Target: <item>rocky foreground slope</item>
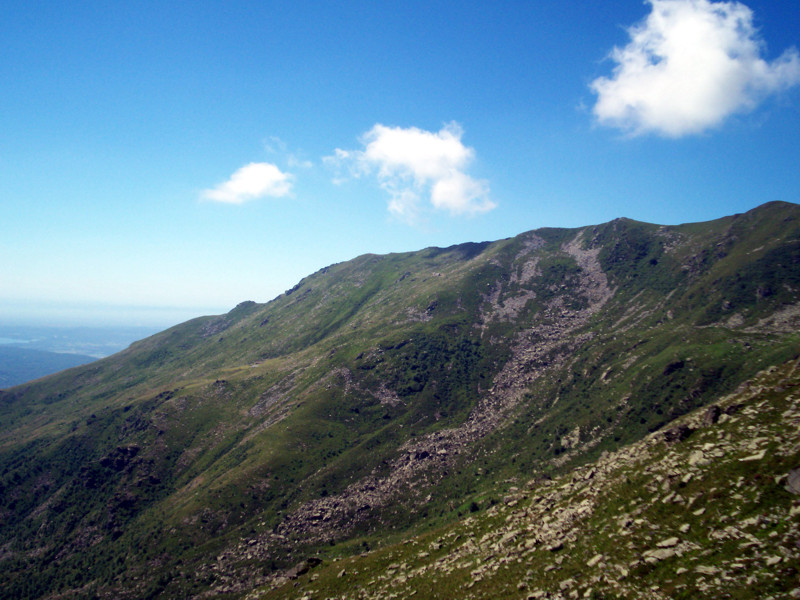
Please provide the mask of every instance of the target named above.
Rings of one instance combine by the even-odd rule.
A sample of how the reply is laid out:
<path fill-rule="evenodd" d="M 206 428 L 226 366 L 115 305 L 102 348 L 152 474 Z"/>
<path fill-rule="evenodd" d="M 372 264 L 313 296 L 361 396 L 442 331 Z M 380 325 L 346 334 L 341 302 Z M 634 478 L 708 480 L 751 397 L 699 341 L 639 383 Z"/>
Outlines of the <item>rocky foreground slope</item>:
<path fill-rule="evenodd" d="M 800 355 L 800 206 L 778 202 L 707 223 L 663 226 L 622 219 L 577 229 L 538 229 L 504 240 L 382 256 L 367 255 L 320 270 L 266 305 L 245 301 L 227 314 L 197 319 L 152 336 L 107 359 L 0 392 L 0 587 L 7 598 L 141 598 L 243 597 L 313 557 L 326 564 L 496 510 L 504 518 L 511 514 L 497 501 L 527 480 L 548 481 L 651 436 L 675 429 L 675 420 L 718 401 L 770 366 L 786 364 Z M 630 554 L 613 563 L 605 534 L 561 528 L 565 552 L 538 552 L 552 542 L 544 539 L 525 556 L 561 559 L 551 577 L 584 582 L 569 566 L 574 553 L 582 570 L 614 563 L 631 571 L 635 552 L 682 552 L 696 529 L 679 536 L 670 530 L 637 545 L 637 518 L 662 528 L 659 519 L 633 514 L 644 501 L 633 486 L 619 519 L 630 512 Z M 486 554 L 480 565 L 459 556 L 446 580 L 477 594 L 484 586 L 471 572 L 497 565 Z M 658 491 L 662 498 L 675 491 L 685 504 L 657 503 L 654 507 L 683 509 L 693 496 L 715 488 L 695 479 Z M 681 452 L 718 429 L 675 430 L 670 451 Z M 766 458 L 740 464 L 770 470 L 773 479 L 794 467 Z M 744 492 L 731 489 L 738 479 L 714 492 L 715 502 Z M 587 485 L 603 480 L 610 463 L 602 463 Z M 558 487 L 547 488 L 555 503 L 547 515 L 554 524 Z M 580 538 L 587 540 L 590 557 L 574 551 Z M 585 497 L 587 510 L 600 511 L 605 504 Z M 514 586 L 534 583 L 515 571 Z M 661 566 L 656 565 L 651 585 L 658 585 Z M 706 440 L 728 454 L 723 441 Z M 678 537 L 675 546 L 657 544 Z"/>
<path fill-rule="evenodd" d="M 762 372 L 710 406 L 678 419 L 667 429 L 552 480 L 519 480 L 499 501 L 450 525 L 358 557 L 326 563 L 307 562 L 287 577 L 277 577 L 270 587 L 250 594 L 248 599 L 300 599 L 507 598 L 511 599 L 604 598 L 657 599 L 682 598 L 800 598 L 800 359 Z"/>

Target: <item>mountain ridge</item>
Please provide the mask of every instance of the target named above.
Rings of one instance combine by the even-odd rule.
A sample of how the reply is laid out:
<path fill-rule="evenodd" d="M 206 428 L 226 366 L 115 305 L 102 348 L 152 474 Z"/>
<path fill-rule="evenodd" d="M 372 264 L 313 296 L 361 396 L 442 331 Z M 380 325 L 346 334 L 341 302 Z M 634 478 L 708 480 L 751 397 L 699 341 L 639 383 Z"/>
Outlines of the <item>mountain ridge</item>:
<path fill-rule="evenodd" d="M 553 476 L 637 440 L 732 390 L 764 368 L 797 357 L 800 295 L 800 206 L 771 202 L 744 214 L 700 224 L 662 226 L 623 219 L 575 229 L 544 228 L 502 240 L 378 256 L 366 255 L 321 269 L 268 303 L 243 302 L 227 314 L 195 319 L 135 343 L 123 352 L 73 372 L 0 393 L 0 510 L 4 571 L 0 583 L 18 597 L 42 597 L 88 586 L 100 597 L 183 597 L 234 588 L 239 595 L 310 553 L 349 553 L 455 519 L 505 481 L 526 475 Z M 226 556 L 214 574 L 199 568 L 211 556 Z M 36 583 L 23 574 L 32 568 L 43 574 Z"/>

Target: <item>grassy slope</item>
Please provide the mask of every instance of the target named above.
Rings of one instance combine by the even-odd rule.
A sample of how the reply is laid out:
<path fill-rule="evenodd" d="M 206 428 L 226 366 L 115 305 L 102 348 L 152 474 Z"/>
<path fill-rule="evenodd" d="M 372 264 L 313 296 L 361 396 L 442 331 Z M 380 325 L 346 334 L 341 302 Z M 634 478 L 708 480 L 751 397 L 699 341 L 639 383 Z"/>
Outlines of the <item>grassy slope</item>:
<path fill-rule="evenodd" d="M 661 432 L 553 480 L 534 479 L 514 488 L 498 502 L 479 509 L 461 520 L 372 552 L 325 563 L 291 582 L 282 577 L 248 597 L 267 600 L 332 597 L 344 600 L 359 598 L 562 598 L 752 598 L 755 590 L 759 598 L 789 598 L 799 593 L 800 552 L 796 543 L 800 530 L 800 497 L 786 488 L 788 475 L 800 462 L 796 432 L 800 424 L 800 364 L 796 360 L 757 374 L 747 385 L 719 400 L 720 420 L 714 424 L 701 409 L 674 422 L 692 429 L 686 440 L 667 442 Z"/>
<path fill-rule="evenodd" d="M 267 534 L 307 500 L 339 495 L 352 483 L 396 459 L 400 445 L 461 424 L 510 358 L 521 335 L 535 336 L 565 319 L 552 311 L 580 311 L 587 303 L 580 293 L 581 269 L 563 247 L 578 231 L 542 230 L 500 242 L 379 257 L 369 255 L 321 270 L 266 306 L 245 302 L 227 315 L 198 319 L 139 342 L 126 351 L 82 369 L 9 391 L 0 397 L 0 517 L 3 521 L 3 586 L 15 598 L 86 585 L 101 591 L 120 584 L 133 598 L 162 593 L 177 596 L 220 584 L 221 575 L 191 568 L 245 538 Z M 768 364 L 778 364 L 795 355 L 800 342 L 792 330 L 774 331 L 759 321 L 798 301 L 798 207 L 775 203 L 744 215 L 707 224 L 665 228 L 623 220 L 584 230 L 584 249 L 599 248 L 598 259 L 616 293 L 600 311 L 570 335 L 586 337 L 560 363 L 556 352 L 538 358 L 546 364 L 521 363 L 527 372 L 541 372 L 504 426 L 473 442 L 471 451 L 450 462 L 423 509 L 411 502 L 389 514 L 376 513 L 375 526 L 339 539 L 332 552 L 351 552 L 385 538 L 389 526 L 401 531 L 450 522 L 474 502 L 484 505 L 502 482 L 534 473 L 555 473 L 636 439 L 723 393 Z M 237 554 L 228 574 L 267 572 L 296 560 L 299 544 L 288 544 L 254 560 Z M 491 311 L 521 299 L 513 318 L 491 318 Z M 533 259 L 539 262 L 529 281 L 520 276 Z M 42 574 L 34 581 L 21 574 L 33 568 Z"/>

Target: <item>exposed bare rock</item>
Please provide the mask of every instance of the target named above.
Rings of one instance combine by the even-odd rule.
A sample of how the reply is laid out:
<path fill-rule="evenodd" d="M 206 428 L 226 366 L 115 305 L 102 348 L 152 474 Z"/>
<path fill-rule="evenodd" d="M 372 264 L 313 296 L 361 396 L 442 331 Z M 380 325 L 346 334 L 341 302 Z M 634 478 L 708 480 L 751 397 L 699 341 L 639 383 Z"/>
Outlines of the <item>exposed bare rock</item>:
<path fill-rule="evenodd" d="M 791 492 L 795 494 L 800 495 L 800 468 L 794 469 L 789 473 L 786 484 L 786 489 Z"/>
<path fill-rule="evenodd" d="M 304 560 L 296 565 L 285 573 L 284 575 L 290 579 L 296 579 L 302 575 L 306 574 L 310 570 L 320 565 L 322 562 L 319 558 L 311 557 Z"/>
<path fill-rule="evenodd" d="M 309 541 L 323 542 L 346 534 L 358 524 L 374 518 L 374 512 L 403 497 L 413 496 L 412 487 L 416 481 L 438 478 L 471 444 L 497 429 L 510 414 L 532 382 L 549 370 L 562 365 L 574 347 L 584 343 L 591 334 L 576 333 L 609 299 L 613 293 L 597 259 L 598 250 L 583 249 L 583 229 L 572 240 L 561 248 L 576 260 L 582 270 L 581 284 L 577 292 L 586 298 L 586 308 L 566 315 L 551 311 L 542 317 L 541 324 L 519 336 L 510 359 L 496 377 L 491 388 L 482 396 L 464 424 L 456 428 L 443 430 L 406 443 L 401 447 L 399 456 L 392 461 L 388 476 L 373 474 L 351 485 L 340 495 L 310 501 L 289 514 L 278 530 L 283 534 L 291 532 Z M 344 378 L 346 392 L 353 386 L 352 378 L 345 369 L 336 373 Z M 326 519 L 315 518 L 320 514 L 329 515 Z M 566 453 L 561 460 L 568 460 Z"/>
<path fill-rule="evenodd" d="M 800 508 L 782 498 L 768 509 L 752 515 L 761 504 L 760 489 L 775 493 L 770 479 L 765 483 L 759 466 L 748 467 L 739 478 L 724 478 L 729 467 L 740 473 L 738 459 L 767 444 L 776 444 L 784 456 L 795 457 L 800 450 L 795 438 L 800 422 L 800 399 L 789 394 L 800 385 L 792 366 L 784 366 L 787 382 L 778 387 L 748 386 L 719 401 L 720 416 L 731 406 L 737 406 L 736 421 L 722 419 L 700 428 L 708 411 L 701 409 L 680 419 L 673 427 L 689 426 L 695 433 L 681 444 L 667 443 L 661 432 L 603 457 L 589 467 L 580 468 L 553 480 L 534 479 L 530 485 L 510 488 L 505 502 L 433 534 L 405 542 L 414 550 L 390 550 L 403 556 L 382 578 L 355 581 L 346 599 L 410 597 L 412 589 L 434 589 L 439 579 L 468 578 L 463 598 L 559 598 L 608 597 L 667 600 L 678 590 L 687 598 L 725 598 L 742 589 L 765 589 L 786 577 L 790 583 L 800 559 Z M 786 483 L 787 490 L 800 479 L 800 468 L 775 479 Z M 800 597 L 800 590 L 789 586 L 785 594 L 773 593 L 768 597 Z M 770 394 L 777 388 L 783 396 L 779 403 Z M 618 517 L 608 521 L 609 504 Z M 402 559 L 402 577 L 396 576 Z"/>
<path fill-rule="evenodd" d="M 708 427 L 717 423 L 722 412 L 720 408 L 715 405 L 711 405 L 705 412 L 703 419 L 703 424 Z"/>
<path fill-rule="evenodd" d="M 670 443 L 674 443 L 682 441 L 688 438 L 692 434 L 694 430 L 686 424 L 680 424 L 666 430 L 663 435 L 666 442 Z"/>

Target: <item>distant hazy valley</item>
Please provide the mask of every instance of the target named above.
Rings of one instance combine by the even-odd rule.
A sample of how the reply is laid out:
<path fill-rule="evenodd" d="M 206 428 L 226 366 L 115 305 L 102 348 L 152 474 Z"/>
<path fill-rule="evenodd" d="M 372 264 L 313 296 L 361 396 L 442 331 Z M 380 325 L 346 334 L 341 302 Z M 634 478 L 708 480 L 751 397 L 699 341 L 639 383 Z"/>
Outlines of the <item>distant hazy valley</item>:
<path fill-rule="evenodd" d="M 72 367 L 88 363 L 123 350 L 133 342 L 156 333 L 157 329 L 140 327 L 53 327 L 0 324 L 0 388 L 10 387 Z"/>
<path fill-rule="evenodd" d="M 160 329 L 153 327 L 127 326 L 98 326 L 94 327 L 82 326 L 43 326 L 0 324 L 0 347 L 5 346 L 19 347 L 57 353 L 80 354 L 98 358 L 102 358 L 123 350 L 136 341 L 157 333 Z"/>

